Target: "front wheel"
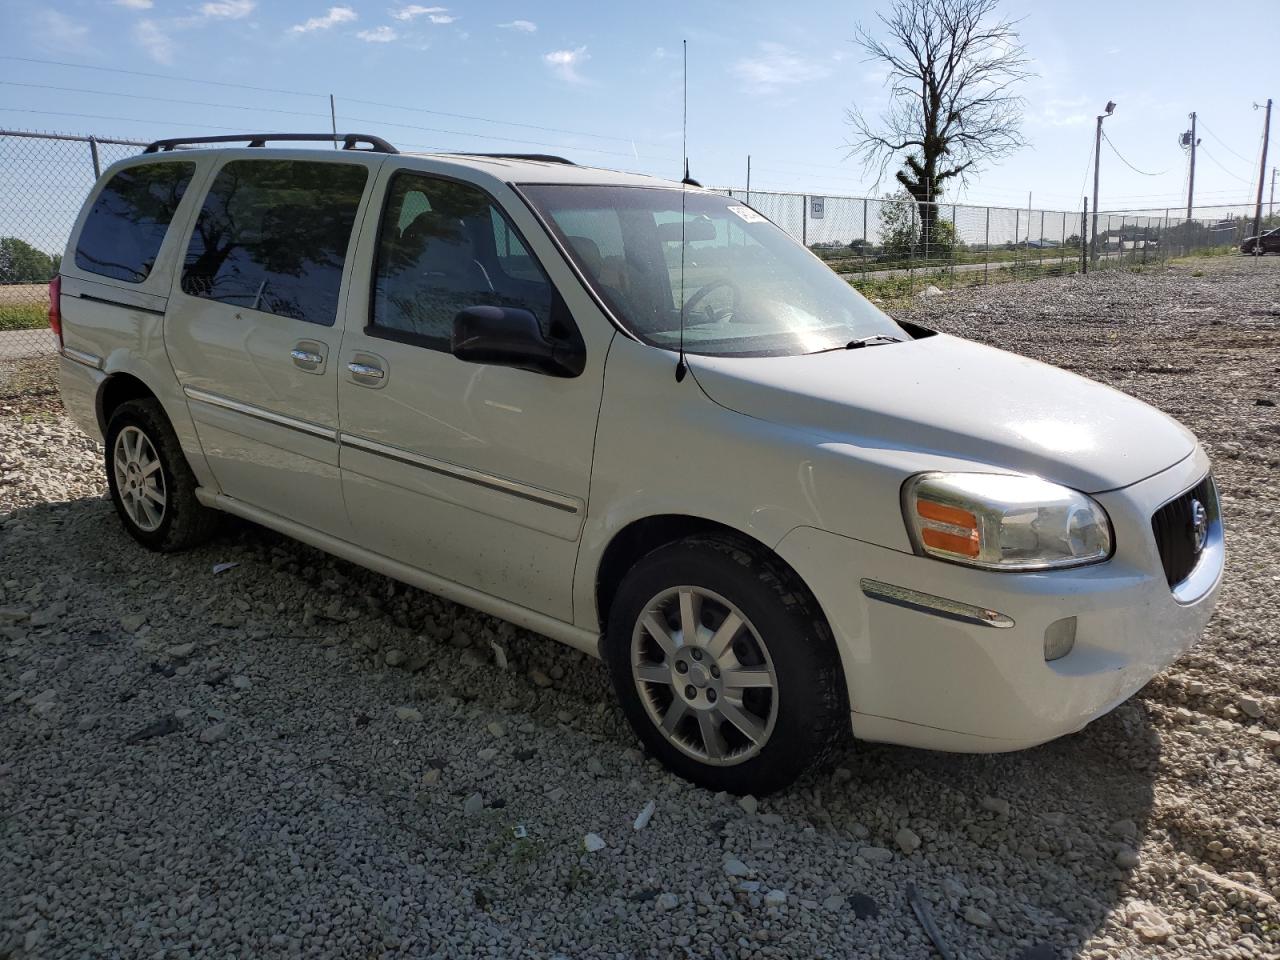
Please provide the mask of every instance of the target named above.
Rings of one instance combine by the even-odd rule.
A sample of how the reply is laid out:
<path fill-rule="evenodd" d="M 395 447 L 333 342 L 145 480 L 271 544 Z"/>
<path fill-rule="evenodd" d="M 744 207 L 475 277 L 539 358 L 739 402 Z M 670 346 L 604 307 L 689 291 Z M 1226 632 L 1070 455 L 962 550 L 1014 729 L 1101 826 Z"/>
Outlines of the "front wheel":
<path fill-rule="evenodd" d="M 645 746 L 675 772 L 709 789 L 762 795 L 786 786 L 808 767 L 824 761 L 847 737 L 849 714 L 839 660 L 831 634 L 815 602 L 789 569 L 754 545 L 726 536 L 701 536 L 661 547 L 640 560 L 623 581 L 611 608 L 604 650 L 613 684 L 632 727 Z"/>

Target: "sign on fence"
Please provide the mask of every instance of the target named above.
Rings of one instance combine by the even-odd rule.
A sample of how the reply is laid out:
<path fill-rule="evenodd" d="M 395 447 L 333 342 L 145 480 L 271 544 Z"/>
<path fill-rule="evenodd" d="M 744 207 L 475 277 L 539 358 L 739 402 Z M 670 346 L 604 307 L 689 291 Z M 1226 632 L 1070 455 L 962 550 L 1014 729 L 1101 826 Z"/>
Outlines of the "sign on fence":
<path fill-rule="evenodd" d="M 810 196 L 810 219 L 823 219 L 825 211 L 825 197 L 819 196 Z"/>

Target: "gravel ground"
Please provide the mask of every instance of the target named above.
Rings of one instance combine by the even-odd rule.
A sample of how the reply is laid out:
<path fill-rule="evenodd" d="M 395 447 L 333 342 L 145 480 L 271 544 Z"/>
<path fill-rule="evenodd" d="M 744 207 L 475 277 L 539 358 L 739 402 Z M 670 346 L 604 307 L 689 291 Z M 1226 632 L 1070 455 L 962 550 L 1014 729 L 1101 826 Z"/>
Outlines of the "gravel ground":
<path fill-rule="evenodd" d="M 907 899 L 912 888 L 956 957 L 1280 957 L 1280 551 L 1276 550 L 1280 416 L 1280 258 L 1257 263 L 1223 259 L 1139 275 L 1110 273 L 964 291 L 919 300 L 914 319 L 1071 368 L 1146 399 L 1185 421 L 1210 446 L 1228 515 L 1229 572 L 1219 611 L 1199 646 L 1130 701 L 1078 734 L 1018 755 L 955 756 L 864 744 L 787 792 L 758 801 L 711 794 L 672 778 L 635 748 L 597 663 L 548 641 L 335 560 L 250 525 L 234 523 L 211 545 L 180 556 L 153 556 L 128 541 L 103 495 L 99 448 L 75 431 L 52 396 L 0 399 L 0 957 L 100 956 L 817 957 L 930 957 L 931 946 Z"/>

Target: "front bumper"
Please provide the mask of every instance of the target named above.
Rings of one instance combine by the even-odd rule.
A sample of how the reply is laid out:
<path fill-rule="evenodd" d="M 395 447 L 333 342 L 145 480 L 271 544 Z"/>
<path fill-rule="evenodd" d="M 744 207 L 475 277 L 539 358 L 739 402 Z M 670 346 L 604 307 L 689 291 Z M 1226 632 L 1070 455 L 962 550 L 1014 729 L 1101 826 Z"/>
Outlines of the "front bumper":
<path fill-rule="evenodd" d="M 879 547 L 808 527 L 793 531 L 778 545 L 778 552 L 806 580 L 824 610 L 840 649 L 853 713 L 853 733 L 860 738 L 952 751 L 994 752 L 1025 748 L 1077 730 L 1130 696 L 1195 643 L 1212 613 L 1220 586 L 1224 554 L 1220 544 L 1204 553 L 1195 573 L 1198 593 L 1175 595 L 1166 582 L 1151 527 L 1151 516 L 1160 506 L 1195 485 L 1210 469 L 1206 455 L 1200 450 L 1161 473 L 1120 490 L 1094 495 L 1112 517 L 1117 549 L 1110 561 L 1086 567 L 1035 573 L 993 573 Z M 867 597 L 858 585 L 864 578 L 1000 612 L 1015 623 L 1003 629 L 939 615 Z M 1076 643 L 1069 654 L 1050 663 L 1044 660 L 1044 631 L 1054 620 L 1077 617 Z"/>

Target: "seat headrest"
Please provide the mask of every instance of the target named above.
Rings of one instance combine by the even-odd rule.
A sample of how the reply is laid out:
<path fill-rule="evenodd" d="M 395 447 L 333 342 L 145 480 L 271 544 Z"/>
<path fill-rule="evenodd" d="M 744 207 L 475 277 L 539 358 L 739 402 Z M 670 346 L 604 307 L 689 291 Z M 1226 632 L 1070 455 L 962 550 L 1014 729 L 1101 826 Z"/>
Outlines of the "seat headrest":
<path fill-rule="evenodd" d="M 581 260 L 585 269 L 595 278 L 599 278 L 603 267 L 604 262 L 597 243 L 590 238 L 579 236 L 567 236 L 566 238 L 573 249 Z"/>

